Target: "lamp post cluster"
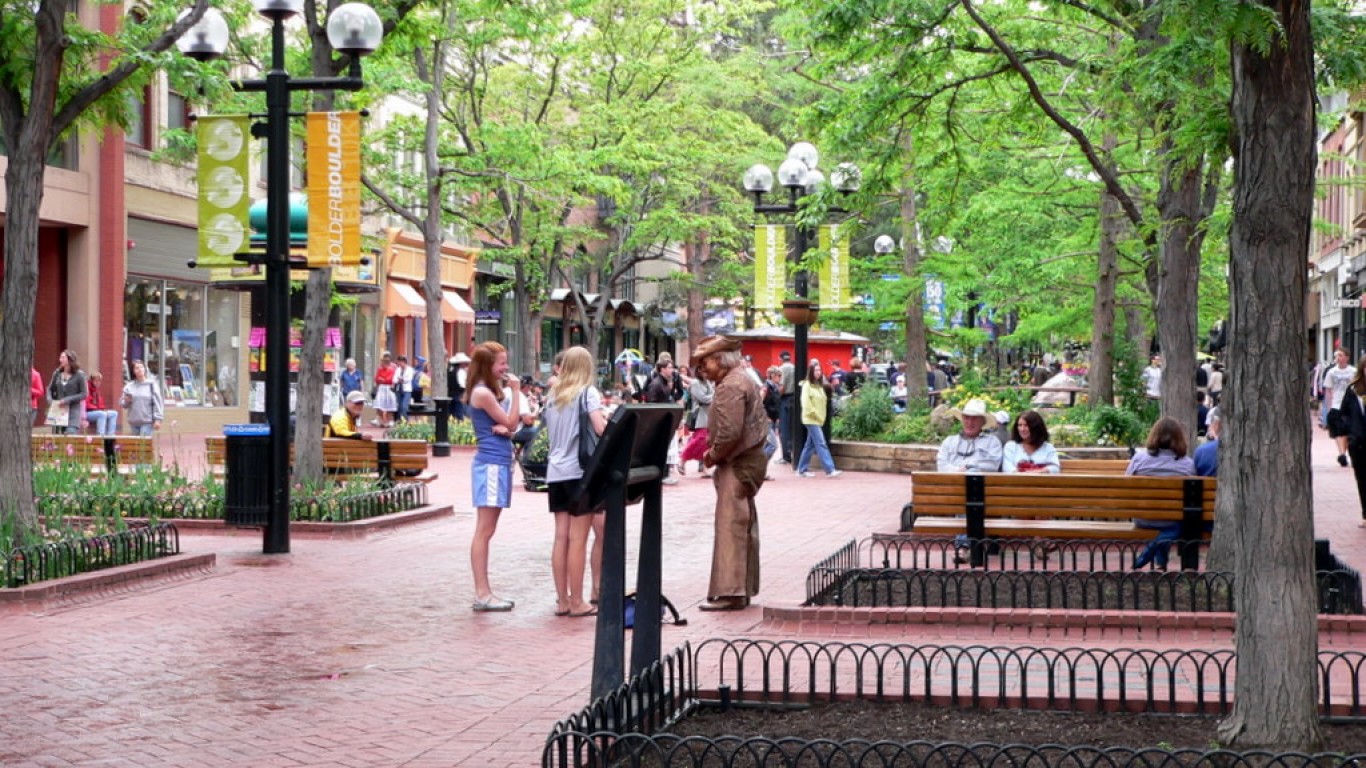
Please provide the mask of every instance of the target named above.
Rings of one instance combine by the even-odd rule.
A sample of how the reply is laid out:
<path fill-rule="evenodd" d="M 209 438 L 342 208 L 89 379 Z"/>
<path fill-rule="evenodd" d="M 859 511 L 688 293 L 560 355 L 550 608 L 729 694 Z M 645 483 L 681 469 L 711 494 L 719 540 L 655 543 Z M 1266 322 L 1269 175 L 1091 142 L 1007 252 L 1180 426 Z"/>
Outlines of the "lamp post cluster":
<path fill-rule="evenodd" d="M 238 260 L 264 264 L 266 272 L 265 298 L 266 354 L 266 419 L 270 429 L 270 486 L 268 520 L 264 533 L 263 551 L 267 554 L 289 553 L 290 483 L 289 443 L 291 438 L 289 349 L 290 305 L 290 240 L 289 209 L 291 150 L 289 138 L 290 94 L 295 91 L 358 90 L 363 88 L 360 59 L 378 48 L 384 31 L 376 11 L 360 2 L 345 3 L 329 12 L 326 31 L 331 48 L 351 58 L 347 76 L 295 78 L 287 73 L 285 57 L 285 22 L 303 10 L 303 0 L 254 0 L 255 10 L 270 22 L 272 39 L 270 68 L 264 79 L 235 81 L 231 87 L 238 92 L 265 92 L 267 107 L 263 122 L 252 125 L 253 137 L 267 139 L 267 200 L 266 247 L 264 255 L 238 254 Z M 176 43 L 181 53 L 201 61 L 217 58 L 227 50 L 228 26 L 221 12 L 212 8 Z M 311 425 L 314 419 L 306 418 L 302 424 Z"/>
<path fill-rule="evenodd" d="M 826 182 L 825 174 L 818 168 L 819 153 L 816 147 L 807 142 L 797 142 L 789 148 L 786 158 L 778 167 L 777 180 L 788 192 L 787 202 L 765 203 L 764 196 L 773 190 L 774 172 L 764 164 L 753 165 L 745 173 L 742 180 L 746 191 L 752 194 L 754 201 L 753 209 L 756 214 L 779 214 L 794 215 L 801 210 L 801 198 L 818 192 Z M 794 277 L 794 292 L 799 303 L 805 303 L 809 309 L 804 319 L 794 322 L 794 362 L 796 379 L 800 381 L 807 376 L 808 334 L 812 311 L 819 308 L 809 303 L 809 275 L 800 265 L 811 240 L 809 226 L 798 221 L 795 228 L 794 260 L 799 266 Z M 852 163 L 840 163 L 831 171 L 829 182 L 837 191 L 846 194 L 856 192 L 861 184 L 861 171 Z M 804 441 L 804 430 L 800 416 L 800 397 L 793 397 L 788 415 L 789 437 L 794 453 Z M 832 206 L 826 212 L 838 214 L 847 212 Z"/>

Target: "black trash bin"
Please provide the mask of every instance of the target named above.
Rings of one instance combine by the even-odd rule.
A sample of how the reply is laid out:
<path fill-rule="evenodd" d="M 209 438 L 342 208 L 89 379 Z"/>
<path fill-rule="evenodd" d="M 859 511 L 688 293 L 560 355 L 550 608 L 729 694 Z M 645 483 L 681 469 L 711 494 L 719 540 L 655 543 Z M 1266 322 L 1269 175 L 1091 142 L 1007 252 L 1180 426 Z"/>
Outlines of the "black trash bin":
<path fill-rule="evenodd" d="M 247 527 L 263 527 L 267 525 L 270 501 L 270 426 L 266 424 L 225 425 L 225 523 L 230 526 Z"/>

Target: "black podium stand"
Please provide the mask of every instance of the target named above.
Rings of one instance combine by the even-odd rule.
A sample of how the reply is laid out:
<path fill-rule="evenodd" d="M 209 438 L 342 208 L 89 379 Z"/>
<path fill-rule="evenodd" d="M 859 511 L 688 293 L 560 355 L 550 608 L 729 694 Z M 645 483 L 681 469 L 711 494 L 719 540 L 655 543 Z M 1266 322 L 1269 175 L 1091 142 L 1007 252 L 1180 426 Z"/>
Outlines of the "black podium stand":
<path fill-rule="evenodd" d="M 666 472 L 668 448 L 684 412 L 680 405 L 623 405 L 614 412 L 580 483 L 579 492 L 605 507 L 604 545 L 596 633 L 591 695 L 594 700 L 616 689 L 625 680 L 624 605 L 626 585 L 626 546 L 625 507 L 643 501 L 640 544 L 636 585 L 636 603 L 630 669 L 633 675 L 661 658 L 661 593 L 662 481 Z"/>

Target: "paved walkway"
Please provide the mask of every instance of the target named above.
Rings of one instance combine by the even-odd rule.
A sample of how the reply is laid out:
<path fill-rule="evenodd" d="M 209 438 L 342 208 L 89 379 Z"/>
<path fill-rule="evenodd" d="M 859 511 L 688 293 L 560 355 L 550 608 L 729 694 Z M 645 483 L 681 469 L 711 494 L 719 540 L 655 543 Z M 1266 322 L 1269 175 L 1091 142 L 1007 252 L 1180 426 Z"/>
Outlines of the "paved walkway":
<path fill-rule="evenodd" d="M 295 537 L 292 555 L 263 557 L 257 536 L 184 536 L 185 551 L 218 553 L 218 568 L 209 575 L 72 605 L 46 614 L 0 614 L 0 766 L 538 766 L 543 741 L 553 722 L 587 704 L 594 621 L 556 617 L 548 561 L 553 527 L 542 495 L 517 490 L 493 544 L 491 579 L 497 592 L 518 602 L 510 614 L 473 614 L 467 550 L 474 520 L 468 508 L 468 453 L 458 451 L 450 458 L 432 460 L 440 475 L 431 496 L 456 504 L 457 516 L 362 541 L 317 541 Z M 835 479 L 800 479 L 776 466 L 778 477 L 760 495 L 764 605 L 795 605 L 803 599 L 806 569 L 848 541 L 895 528 L 899 509 L 909 495 L 907 477 L 854 473 Z M 689 475 L 665 492 L 664 591 L 687 615 L 689 626 L 664 628 L 664 647 L 711 637 L 776 636 L 785 630 L 764 624 L 761 610 L 711 615 L 695 610 L 705 593 L 710 554 L 712 493 L 710 482 Z M 1366 530 L 1356 528 L 1359 512 L 1350 470 L 1338 468 L 1326 437 L 1316 431 L 1314 461 L 1318 529 L 1356 569 L 1366 567 Z M 925 628 L 925 642 L 998 642 L 988 626 Z M 164 441 L 185 466 L 201 461 L 202 435 Z M 861 628 L 833 625 L 826 637 L 852 638 Z"/>

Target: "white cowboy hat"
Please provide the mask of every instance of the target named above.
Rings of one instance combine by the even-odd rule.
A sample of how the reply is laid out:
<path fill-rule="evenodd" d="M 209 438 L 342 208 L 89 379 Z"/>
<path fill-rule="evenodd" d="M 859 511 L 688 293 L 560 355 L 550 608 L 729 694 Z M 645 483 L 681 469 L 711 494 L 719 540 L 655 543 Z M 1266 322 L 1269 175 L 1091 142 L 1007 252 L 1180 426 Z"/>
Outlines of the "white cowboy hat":
<path fill-rule="evenodd" d="M 985 428 L 994 428 L 997 424 L 997 420 L 995 415 L 988 412 L 985 402 L 979 398 L 972 398 L 960 409 L 953 412 L 954 417 L 961 421 L 963 417 L 982 417 L 985 421 Z"/>

